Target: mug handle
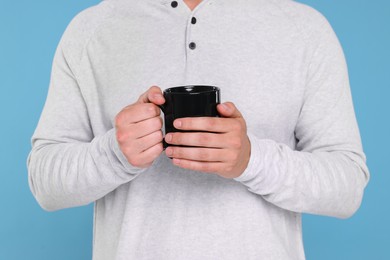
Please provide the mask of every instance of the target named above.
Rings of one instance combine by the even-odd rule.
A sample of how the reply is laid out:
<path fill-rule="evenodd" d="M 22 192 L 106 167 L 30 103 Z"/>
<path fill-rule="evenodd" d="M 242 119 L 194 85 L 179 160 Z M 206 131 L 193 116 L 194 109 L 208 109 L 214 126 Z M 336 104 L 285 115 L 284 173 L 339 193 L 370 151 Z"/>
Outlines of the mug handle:
<path fill-rule="evenodd" d="M 160 105 L 156 105 L 163 111 L 161 112 L 165 113 L 165 108 L 164 104 Z"/>
<path fill-rule="evenodd" d="M 165 113 L 166 110 L 164 104 L 160 105 L 157 105 L 161 110 L 165 115 Z M 165 135 L 163 138 L 163 143 L 162 141 L 163 145 L 163 149 L 165 152 L 165 150 L 168 146 L 168 145 L 165 141 Z"/>

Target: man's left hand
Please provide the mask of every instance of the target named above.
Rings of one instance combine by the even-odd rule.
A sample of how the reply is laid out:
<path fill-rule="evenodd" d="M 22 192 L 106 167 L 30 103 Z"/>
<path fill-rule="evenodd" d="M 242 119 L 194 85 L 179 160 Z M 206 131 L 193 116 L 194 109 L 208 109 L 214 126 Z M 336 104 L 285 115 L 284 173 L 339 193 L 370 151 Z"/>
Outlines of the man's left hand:
<path fill-rule="evenodd" d="M 235 178 L 241 175 L 247 167 L 249 160 L 251 147 L 247 132 L 245 120 L 233 103 L 228 102 L 217 105 L 217 109 L 221 117 L 204 117 L 182 118 L 174 120 L 174 127 L 180 130 L 193 131 L 191 132 L 182 132 L 168 133 L 165 138 L 165 142 L 175 146 L 169 146 L 165 152 L 168 157 L 172 158 L 173 164 L 179 167 L 187 169 L 209 173 L 215 173 L 226 178 Z"/>

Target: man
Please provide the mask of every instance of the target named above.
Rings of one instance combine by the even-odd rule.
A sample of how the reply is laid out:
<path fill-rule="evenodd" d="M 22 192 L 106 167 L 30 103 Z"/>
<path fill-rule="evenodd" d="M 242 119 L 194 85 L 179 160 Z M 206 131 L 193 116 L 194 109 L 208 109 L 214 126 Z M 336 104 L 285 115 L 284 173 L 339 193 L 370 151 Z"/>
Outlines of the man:
<path fill-rule="evenodd" d="M 287 0 L 254 0 L 244 1 L 222 0 L 186 1 L 150 0 L 107 0 L 77 15 L 62 37 L 55 56 L 49 93 L 40 121 L 32 139 L 33 146 L 28 163 L 31 189 L 41 206 L 48 211 L 95 203 L 93 259 L 304 259 L 301 223 L 301 212 L 347 218 L 358 209 L 369 175 L 354 113 L 344 56 L 334 33 L 324 17 L 309 7 Z M 218 106 L 219 118 L 187 118 L 175 120 L 177 129 L 194 130 L 189 133 L 170 133 L 165 136 L 166 141 L 177 146 L 162 150 L 162 122 L 158 106 L 165 102 L 160 89 L 189 84 L 213 85 L 220 86 L 223 100 L 229 101 Z"/>

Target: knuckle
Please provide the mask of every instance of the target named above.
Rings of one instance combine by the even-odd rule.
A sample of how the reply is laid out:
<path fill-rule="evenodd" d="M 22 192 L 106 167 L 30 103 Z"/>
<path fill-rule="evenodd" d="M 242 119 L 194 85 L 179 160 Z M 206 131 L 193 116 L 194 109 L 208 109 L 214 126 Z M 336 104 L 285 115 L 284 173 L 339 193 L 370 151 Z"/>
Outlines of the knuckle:
<path fill-rule="evenodd" d="M 151 103 L 145 103 L 140 105 L 142 106 L 147 110 L 153 110 L 153 106 L 155 106 Z"/>
<path fill-rule="evenodd" d="M 200 159 L 198 160 L 205 161 L 209 158 L 209 154 L 206 149 L 198 149 L 197 153 L 197 157 Z"/>
<path fill-rule="evenodd" d="M 196 138 L 200 144 L 201 145 L 206 145 L 210 143 L 210 139 L 208 135 L 206 134 L 200 133 L 196 136 L 198 137 Z"/>
<path fill-rule="evenodd" d="M 140 95 L 139 96 L 138 101 L 143 101 L 148 92 L 148 90 L 144 92 Z"/>
<path fill-rule="evenodd" d="M 152 156 L 153 158 L 153 160 L 159 156 L 163 151 L 163 146 L 160 142 L 159 144 L 155 145 L 154 149 L 153 147 L 154 151 Z"/>
<path fill-rule="evenodd" d="M 141 161 L 136 157 L 133 157 L 129 158 L 129 163 L 134 166 L 137 167 L 141 166 Z"/>
<path fill-rule="evenodd" d="M 180 148 L 174 148 L 172 151 L 173 156 L 178 158 L 182 158 L 183 156 L 183 150 Z"/>
<path fill-rule="evenodd" d="M 157 86 L 151 86 L 148 90 L 147 92 L 150 92 L 148 93 L 153 92 L 161 92 L 161 89 Z"/>
<path fill-rule="evenodd" d="M 121 149 L 123 153 L 125 156 L 131 156 L 131 150 L 129 146 L 125 146 Z"/>
<path fill-rule="evenodd" d="M 162 144 L 156 144 L 156 145 L 152 147 L 150 151 L 151 151 L 150 153 L 150 157 L 149 159 L 153 162 L 163 151 L 163 149 Z"/>
<path fill-rule="evenodd" d="M 232 124 L 232 127 L 234 131 L 239 131 L 239 133 L 242 129 L 242 127 L 241 123 L 236 120 L 233 122 L 236 122 Z"/>
<path fill-rule="evenodd" d="M 208 167 L 204 164 L 201 163 L 198 167 L 199 169 L 198 170 L 202 172 L 207 172 Z"/>
<path fill-rule="evenodd" d="M 152 103 L 147 103 L 143 104 L 148 114 L 156 116 L 159 114 L 159 110 L 157 106 Z"/>
<path fill-rule="evenodd" d="M 200 171 L 205 172 L 211 172 L 212 170 L 209 164 L 203 163 L 201 163 L 199 167 L 200 169 Z"/>
<path fill-rule="evenodd" d="M 138 153 L 138 154 L 142 152 L 145 148 L 145 142 L 143 142 L 140 140 L 134 140 L 131 145 L 132 150 L 133 148 L 134 153 Z"/>
<path fill-rule="evenodd" d="M 158 141 L 162 141 L 163 137 L 163 134 L 161 130 L 159 132 L 158 130 L 155 134 L 156 138 Z"/>
<path fill-rule="evenodd" d="M 217 124 L 217 121 L 212 119 L 215 119 L 213 118 L 207 118 L 206 120 L 206 124 L 212 129 L 214 129 Z"/>
<path fill-rule="evenodd" d="M 230 141 L 232 148 L 237 149 L 241 149 L 242 145 L 242 143 L 241 138 L 237 137 L 231 138 L 231 141 Z"/>
<path fill-rule="evenodd" d="M 124 112 L 122 111 L 118 113 L 115 117 L 115 126 L 117 127 L 123 124 L 124 116 Z"/>
<path fill-rule="evenodd" d="M 171 142 L 174 144 L 180 144 L 182 140 L 182 134 L 180 133 L 170 133 L 172 134 L 172 138 Z"/>
<path fill-rule="evenodd" d="M 121 130 L 117 130 L 116 133 L 116 138 L 119 143 L 122 143 L 126 141 L 127 137 L 127 133 Z"/>
<path fill-rule="evenodd" d="M 232 153 L 231 157 L 229 158 L 231 158 L 231 162 L 235 163 L 234 164 L 238 161 L 239 157 L 239 154 L 237 153 Z"/>
<path fill-rule="evenodd" d="M 181 127 L 179 128 L 186 129 L 192 129 L 193 123 L 192 124 L 193 119 L 191 118 L 183 118 L 179 120 L 181 121 Z M 176 119 L 174 122 L 174 126 L 176 127 Z"/>
<path fill-rule="evenodd" d="M 230 165 L 225 167 L 225 172 L 229 172 L 233 171 L 233 166 Z"/>
<path fill-rule="evenodd" d="M 152 120 L 152 128 L 155 129 L 161 129 L 162 127 L 162 122 L 160 117 L 154 117 Z"/>

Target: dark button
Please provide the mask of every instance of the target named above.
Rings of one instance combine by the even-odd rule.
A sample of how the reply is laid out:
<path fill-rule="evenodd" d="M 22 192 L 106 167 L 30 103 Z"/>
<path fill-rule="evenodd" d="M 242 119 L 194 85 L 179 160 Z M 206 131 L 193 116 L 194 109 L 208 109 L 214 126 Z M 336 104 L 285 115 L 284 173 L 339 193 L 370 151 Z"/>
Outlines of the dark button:
<path fill-rule="evenodd" d="M 192 17 L 191 22 L 192 24 L 196 24 L 197 20 L 195 17 Z"/>
<path fill-rule="evenodd" d="M 189 45 L 189 48 L 193 50 L 196 48 L 196 44 L 193 42 L 192 41 Z"/>
<path fill-rule="evenodd" d="M 176 1 L 172 1 L 171 4 L 172 7 L 175 8 L 178 6 L 178 2 Z"/>

